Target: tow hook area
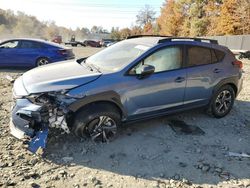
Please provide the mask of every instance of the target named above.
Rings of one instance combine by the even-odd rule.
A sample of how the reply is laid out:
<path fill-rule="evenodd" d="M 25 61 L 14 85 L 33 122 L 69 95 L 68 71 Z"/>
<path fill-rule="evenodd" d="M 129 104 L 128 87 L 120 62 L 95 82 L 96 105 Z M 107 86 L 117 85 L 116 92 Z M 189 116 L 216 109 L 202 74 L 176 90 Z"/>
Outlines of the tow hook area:
<path fill-rule="evenodd" d="M 29 123 L 25 126 L 28 126 L 28 128 L 33 130 L 33 135 L 29 135 L 24 141 L 24 143 L 28 145 L 28 150 L 32 152 L 33 153 L 37 153 L 37 151 L 41 151 L 38 153 L 42 154 L 47 142 L 49 122 L 48 120 L 49 118 L 49 114 L 46 108 L 44 108 L 41 106 L 36 105 L 32 104 L 32 105 L 22 108 L 19 109 L 16 113 L 16 115 L 20 117 L 20 118 L 25 120 Z"/>
<path fill-rule="evenodd" d="M 32 152 L 33 153 L 38 153 L 42 155 L 44 150 L 45 149 L 48 135 L 48 126 L 44 125 L 43 124 L 43 129 L 39 131 L 35 132 L 35 136 L 32 138 L 28 144 L 28 150 Z"/>
<path fill-rule="evenodd" d="M 62 97 L 59 99 L 60 95 L 53 95 L 53 96 L 46 94 L 42 94 L 36 98 L 28 99 L 17 99 L 12 111 L 12 115 L 10 127 L 12 131 L 12 135 L 18 138 L 23 140 L 28 150 L 29 150 L 33 153 L 37 153 L 39 150 L 39 153 L 45 149 L 49 131 L 50 127 L 62 129 L 65 133 L 70 133 L 67 123 L 66 118 L 69 117 L 71 112 L 68 110 L 67 105 L 69 103 L 74 99 L 69 99 L 67 100 Z"/>

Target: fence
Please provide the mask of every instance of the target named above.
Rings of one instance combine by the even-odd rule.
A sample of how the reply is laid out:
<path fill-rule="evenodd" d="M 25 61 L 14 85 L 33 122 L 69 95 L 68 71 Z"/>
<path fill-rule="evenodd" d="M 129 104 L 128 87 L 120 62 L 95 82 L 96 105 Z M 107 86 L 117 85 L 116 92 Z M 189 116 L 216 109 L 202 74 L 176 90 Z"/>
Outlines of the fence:
<path fill-rule="evenodd" d="M 227 46 L 229 49 L 239 51 L 250 51 L 250 35 L 234 35 L 230 36 L 216 36 L 206 37 L 208 38 L 218 40 L 218 43 L 222 45 Z"/>

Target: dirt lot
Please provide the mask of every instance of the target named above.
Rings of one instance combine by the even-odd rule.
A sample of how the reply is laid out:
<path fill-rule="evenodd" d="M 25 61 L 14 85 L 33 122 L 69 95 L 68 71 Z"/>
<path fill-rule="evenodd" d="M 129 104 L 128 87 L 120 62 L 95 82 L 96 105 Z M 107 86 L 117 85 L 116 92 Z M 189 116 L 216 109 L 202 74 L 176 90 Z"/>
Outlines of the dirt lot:
<path fill-rule="evenodd" d="M 5 76 L 9 75 L 15 78 L 23 72 L 22 70 L 0 70 L 0 139 L 0 187 L 12 186 L 17 187 L 113 187 L 217 187 L 250 187 L 250 158 L 244 157 L 230 157 L 228 152 L 246 153 L 250 154 L 250 63 L 245 60 L 244 65 L 245 75 L 244 88 L 238 98 L 232 111 L 227 117 L 220 119 L 215 119 L 208 116 L 201 110 L 195 110 L 173 116 L 169 116 L 124 126 L 118 138 L 113 142 L 106 144 L 97 144 L 87 140 L 79 140 L 70 134 L 66 135 L 56 131 L 51 131 L 45 158 L 29 153 L 23 146 L 21 142 L 11 136 L 8 128 L 10 113 L 12 83 Z M 199 130 L 189 133 L 182 133 L 174 131 L 169 125 L 169 121 L 174 119 L 181 120 L 190 125 L 200 128 Z M 75 48 L 75 53 L 79 56 L 86 56 L 101 49 L 95 48 Z"/>

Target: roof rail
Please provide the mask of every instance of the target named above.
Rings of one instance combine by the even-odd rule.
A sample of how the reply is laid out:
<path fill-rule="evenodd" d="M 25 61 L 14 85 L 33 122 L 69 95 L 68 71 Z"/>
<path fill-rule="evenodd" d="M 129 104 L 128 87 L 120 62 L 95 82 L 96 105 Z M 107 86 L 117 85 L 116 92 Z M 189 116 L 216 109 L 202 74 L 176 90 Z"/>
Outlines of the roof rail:
<path fill-rule="evenodd" d="M 131 35 L 133 36 L 129 36 L 125 39 L 141 38 L 142 37 L 171 37 L 171 36 L 157 35 Z"/>
<path fill-rule="evenodd" d="M 200 42 L 206 41 L 211 43 L 214 44 L 218 44 L 218 41 L 213 39 L 203 38 L 198 38 L 182 37 L 167 37 L 169 38 L 159 40 L 158 43 L 169 42 L 169 41 L 178 40 L 191 40 L 195 41 Z"/>

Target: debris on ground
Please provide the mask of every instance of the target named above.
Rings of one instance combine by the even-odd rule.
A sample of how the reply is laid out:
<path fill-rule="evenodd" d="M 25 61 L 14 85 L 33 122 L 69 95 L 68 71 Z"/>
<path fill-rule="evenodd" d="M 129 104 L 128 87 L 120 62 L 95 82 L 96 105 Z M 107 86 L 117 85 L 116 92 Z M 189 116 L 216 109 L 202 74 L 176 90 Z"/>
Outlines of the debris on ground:
<path fill-rule="evenodd" d="M 9 81 L 11 82 L 9 83 L 14 83 L 15 79 L 12 77 L 8 75 L 5 76 L 5 78 Z"/>
<path fill-rule="evenodd" d="M 250 158 L 250 155 L 249 155 L 245 153 L 238 153 L 234 152 L 230 152 L 229 151 L 228 156 L 233 157 L 237 157 L 246 158 Z"/>
<path fill-rule="evenodd" d="M 179 120 L 170 120 L 167 122 L 168 124 L 172 129 L 172 130 L 178 134 L 183 135 L 183 134 L 190 135 L 188 134 L 195 135 L 204 135 L 205 133 L 202 129 L 197 126 L 193 125 L 187 124 L 183 121 Z"/>

